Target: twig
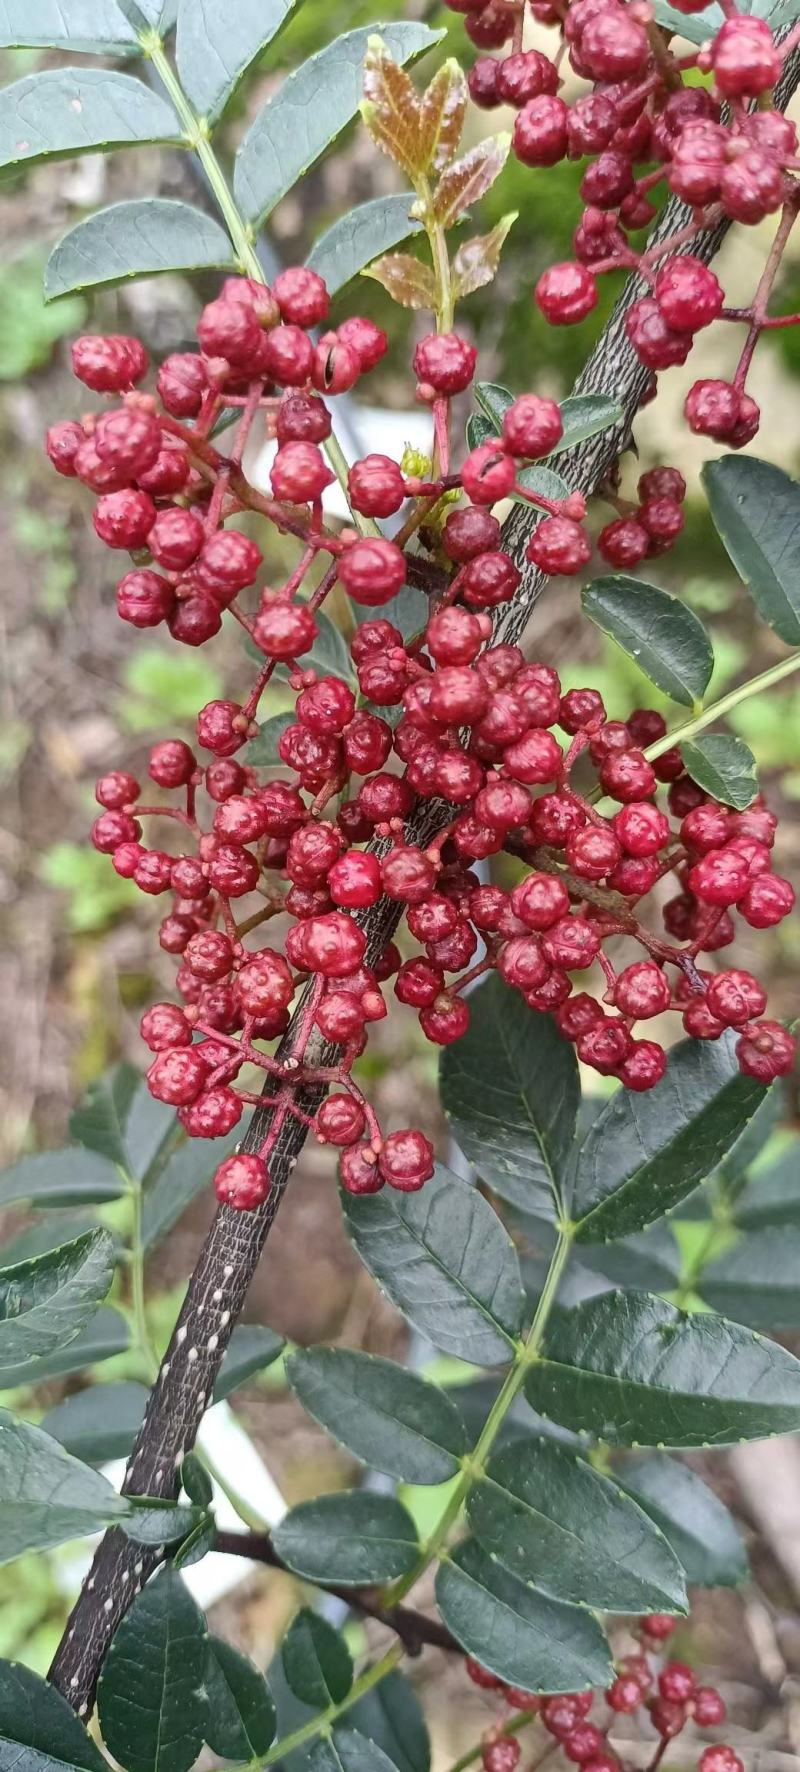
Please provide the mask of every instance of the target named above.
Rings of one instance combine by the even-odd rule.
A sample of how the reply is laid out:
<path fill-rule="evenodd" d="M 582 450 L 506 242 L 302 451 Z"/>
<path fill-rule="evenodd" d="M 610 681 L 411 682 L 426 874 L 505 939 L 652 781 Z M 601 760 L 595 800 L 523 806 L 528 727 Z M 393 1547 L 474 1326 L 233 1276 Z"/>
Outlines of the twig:
<path fill-rule="evenodd" d="M 326 1586 L 325 1591 L 344 1601 L 350 1606 L 394 1632 L 400 1640 L 409 1656 L 417 1658 L 426 1644 L 463 1655 L 464 1651 L 444 1625 L 416 1610 L 402 1606 L 388 1608 L 380 1605 L 377 1598 L 377 1589 Z M 274 1549 L 270 1537 L 266 1534 L 217 1531 L 214 1549 L 221 1553 L 239 1556 L 291 1574 Z"/>

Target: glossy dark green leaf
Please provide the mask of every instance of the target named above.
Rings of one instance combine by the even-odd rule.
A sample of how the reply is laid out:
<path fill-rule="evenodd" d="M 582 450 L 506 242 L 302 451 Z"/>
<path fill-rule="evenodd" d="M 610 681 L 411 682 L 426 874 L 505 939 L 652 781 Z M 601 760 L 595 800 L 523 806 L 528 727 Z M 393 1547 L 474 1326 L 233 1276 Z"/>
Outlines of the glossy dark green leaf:
<path fill-rule="evenodd" d="M 358 1700 L 348 1711 L 348 1721 L 386 1754 L 399 1772 L 429 1772 L 431 1759 L 430 1742 L 421 1706 L 415 1690 L 404 1674 L 394 1669 L 378 1686 Z"/>
<path fill-rule="evenodd" d="M 556 1599 L 587 1605 L 607 1612 L 632 1613 L 686 1611 L 686 1591 L 680 1567 L 664 1536 L 634 1503 L 621 1494 L 615 1480 L 600 1474 L 572 1451 L 545 1437 L 518 1440 L 491 1458 L 484 1478 L 472 1486 L 467 1509 L 472 1531 L 486 1553 L 514 1575 Z"/>
<path fill-rule="evenodd" d="M 393 1497 L 364 1490 L 330 1494 L 295 1506 L 273 1531 L 272 1542 L 281 1560 L 296 1573 L 314 1582 L 356 1586 L 392 1580 L 406 1573 L 414 1563 L 418 1549 L 415 1526 L 407 1511 Z"/>
<path fill-rule="evenodd" d="M 578 1274 L 584 1279 L 590 1274 L 606 1281 L 609 1289 L 620 1286 L 647 1291 L 670 1292 L 678 1285 L 682 1267 L 681 1253 L 669 1221 L 662 1220 L 640 1233 L 603 1244 L 582 1244 L 569 1268 L 559 1296 L 562 1303 L 581 1302 L 580 1297 L 568 1298 L 570 1280 Z"/>
<path fill-rule="evenodd" d="M 713 670 L 714 656 L 710 638 L 702 622 L 682 600 L 651 584 L 623 575 L 607 575 L 596 580 L 582 591 L 582 607 L 589 618 L 630 657 L 652 682 L 675 701 L 690 708 L 702 700 Z"/>
<path fill-rule="evenodd" d="M 241 753 L 242 760 L 246 765 L 256 767 L 269 766 L 280 763 L 279 741 L 288 726 L 294 723 L 294 712 L 286 711 L 272 716 L 261 723 L 257 737 L 251 740 Z"/>
<path fill-rule="evenodd" d="M 9 1240 L 0 1244 L 0 1263 L 4 1268 L 36 1259 L 69 1241 L 73 1241 L 98 1227 L 99 1217 L 97 1213 L 59 1209 L 53 1213 L 38 1217 L 30 1217 L 24 1228 Z"/>
<path fill-rule="evenodd" d="M 701 474 L 714 524 L 737 572 L 748 587 L 761 615 L 786 643 L 794 645 L 800 644 L 800 487 L 783 469 L 755 458 L 730 455 L 706 464 Z"/>
<path fill-rule="evenodd" d="M 114 1243 L 109 1233 L 98 1228 L 33 1260 L 0 1270 L 0 1366 L 20 1368 L 28 1364 L 32 1375 L 37 1360 L 75 1339 L 109 1290 L 114 1273 Z"/>
<path fill-rule="evenodd" d="M 302 669 L 314 669 L 321 675 L 332 673 L 354 685 L 356 681 L 354 667 L 348 644 L 339 628 L 323 610 L 318 610 L 315 615 L 318 633 L 310 649 L 298 661 Z"/>
<path fill-rule="evenodd" d="M 623 412 L 621 404 L 616 400 L 606 395 L 593 394 L 567 397 L 560 405 L 563 427 L 562 438 L 552 452 L 552 456 L 557 456 L 569 449 L 620 422 Z"/>
<path fill-rule="evenodd" d="M 207 1141 L 186 1140 L 158 1171 L 155 1179 L 148 1182 L 143 1205 L 143 1240 L 145 1249 L 149 1251 L 165 1236 L 196 1197 L 205 1190 L 219 1162 L 233 1151 L 242 1136 L 243 1126 L 242 1122 L 225 1138 Z"/>
<path fill-rule="evenodd" d="M 748 1329 L 710 1313 L 688 1315 L 649 1293 L 607 1293 L 557 1317 L 548 1334 L 543 1355 L 526 1380 L 526 1394 L 533 1407 L 575 1430 L 596 1435 L 612 1444 L 683 1447 L 728 1444 L 800 1428 L 800 1362 L 783 1348 Z"/>
<path fill-rule="evenodd" d="M 397 594 L 381 607 L 384 613 L 382 619 L 388 619 L 401 633 L 404 639 L 408 639 L 419 632 L 426 622 L 429 609 L 429 598 L 417 588 L 406 584 Z M 350 609 L 358 626 L 366 620 L 371 620 L 369 606 L 352 604 Z M 392 723 L 395 709 L 375 708 L 376 713 Z"/>
<path fill-rule="evenodd" d="M 0 1661 L 0 1764 L 6 1772 L 101 1772 L 107 1772 L 107 1762 L 66 1700 L 55 1687 L 19 1662 Z"/>
<path fill-rule="evenodd" d="M 742 1179 L 779 1126 L 786 1113 L 786 1100 L 781 1082 L 777 1082 L 764 1091 L 761 1102 L 744 1130 L 726 1155 L 720 1169 L 727 1184 L 736 1183 Z M 797 1174 L 800 1182 L 800 1145 L 798 1145 Z"/>
<path fill-rule="evenodd" d="M 597 1621 L 589 1611 L 553 1600 L 500 1568 L 474 1541 L 466 1541 L 441 1566 L 436 1577 L 436 1596 L 443 1620 L 467 1652 L 498 1677 L 529 1692 L 566 1692 L 607 1685 L 611 1674 L 610 1650 Z"/>
<path fill-rule="evenodd" d="M 174 1543 L 194 1533 L 205 1517 L 204 1510 L 195 1506 L 131 1497 L 127 1499 L 127 1516 L 122 1523 L 127 1536 L 137 1543 L 153 1547 Z"/>
<path fill-rule="evenodd" d="M 125 1191 L 125 1180 L 113 1163 L 93 1152 L 74 1147 L 68 1147 L 23 1158 L 0 1176 L 0 1207 L 4 1208 L 20 1201 L 28 1201 L 36 1207 L 71 1207 L 86 1204 L 100 1204 L 119 1198 Z"/>
<path fill-rule="evenodd" d="M 505 413 L 513 402 L 514 396 L 509 390 L 499 384 L 480 382 L 475 384 L 474 395 L 478 407 L 488 421 L 494 434 L 499 434 Z"/>
<path fill-rule="evenodd" d="M 234 264 L 233 250 L 227 234 L 215 220 L 188 204 L 162 197 L 123 201 L 94 213 L 63 236 L 51 253 L 44 270 L 44 292 L 46 300 L 87 289 L 112 286 L 139 277 L 204 268 L 227 268 Z"/>
<path fill-rule="evenodd" d="M 308 1772 L 398 1772 L 395 1764 L 372 1740 L 351 1727 L 342 1725 L 334 1728 L 331 1735 L 314 1743 L 307 1760 Z"/>
<path fill-rule="evenodd" d="M 198 1755 L 205 1736 L 208 1706 L 204 1684 L 207 1635 L 204 1617 L 178 1575 L 167 1566 L 146 1585 L 119 1626 L 103 1666 L 98 1688 L 99 1718 L 104 1742 L 115 1759 L 129 1772 L 188 1772 Z"/>
<path fill-rule="evenodd" d="M 325 281 L 330 293 L 335 294 L 375 258 L 421 230 L 421 224 L 408 216 L 412 198 L 407 192 L 372 199 L 355 207 L 336 221 L 316 240 L 306 261 Z"/>
<path fill-rule="evenodd" d="M 712 1308 L 754 1327 L 784 1332 L 800 1328 L 800 1226 L 781 1224 L 748 1231 L 728 1250 L 704 1269 L 697 1286 L 698 1292 Z"/>
<path fill-rule="evenodd" d="M 284 1339 L 265 1326 L 240 1323 L 234 1330 L 214 1387 L 213 1400 L 219 1403 L 247 1380 L 274 1363 L 281 1353 L 285 1345 Z"/>
<path fill-rule="evenodd" d="M 26 168 L 48 159 L 70 158 L 79 154 L 141 144 L 181 142 L 181 132 L 173 110 L 158 95 L 132 76 L 110 70 L 61 68 L 41 70 L 0 91 L 0 168 Z"/>
<path fill-rule="evenodd" d="M 197 1505 L 206 1508 L 210 1506 L 213 1500 L 214 1493 L 212 1480 L 197 1453 L 191 1452 L 186 1455 L 181 1465 L 180 1475 L 182 1488 L 191 1501 Z"/>
<path fill-rule="evenodd" d="M 191 1567 L 215 1550 L 217 1534 L 215 1518 L 212 1513 L 205 1513 L 199 1522 L 172 1554 L 172 1567 L 178 1571 Z"/>
<path fill-rule="evenodd" d="M 362 1260 L 398 1309 L 440 1349 L 477 1364 L 496 1364 L 509 1361 L 522 1321 L 524 1302 L 517 1256 L 510 1238 L 491 1206 L 467 1183 L 438 1165 L 435 1175 L 418 1194 L 403 1194 L 394 1190 L 370 1197 L 342 1196 L 348 1231 Z"/>
<path fill-rule="evenodd" d="M 303 1608 L 293 1620 L 282 1643 L 283 1668 L 288 1685 L 297 1698 L 315 1709 L 322 1710 L 342 1700 L 350 1690 L 353 1679 L 353 1665 L 351 1655 L 343 1636 L 321 1616 L 309 1608 Z"/>
<path fill-rule="evenodd" d="M 276 1730 L 276 1711 L 266 1679 L 249 1658 L 217 1636 L 209 1635 L 207 1642 L 206 1683 L 208 1695 L 208 1714 L 205 1731 L 207 1745 L 223 1759 L 249 1762 L 258 1760 L 271 1746 Z"/>
<path fill-rule="evenodd" d="M 211 123 L 219 117 L 247 70 L 285 24 L 298 4 L 298 0 L 180 0 L 176 46 L 177 67 L 183 87 L 197 112 Z"/>
<path fill-rule="evenodd" d="M 800 1225 L 800 1142 L 794 1142 L 775 1163 L 758 1171 L 736 1198 L 733 1210 L 734 1223 L 743 1230 L 759 1229 L 771 1225 Z"/>
<path fill-rule="evenodd" d="M 74 53 L 123 56 L 134 56 L 140 53 L 136 32 L 128 22 L 115 0 L 63 0 L 36 0 L 33 6 L 29 0 L 0 0 L 0 48 L 53 48 Z"/>
<path fill-rule="evenodd" d="M 91 1464 L 101 1464 L 112 1458 L 128 1457 L 143 1417 L 147 1394 L 145 1386 L 132 1381 L 119 1381 L 114 1383 L 92 1386 L 65 1399 L 45 1415 L 43 1425 L 47 1432 L 73 1454 Z"/>
<path fill-rule="evenodd" d="M 20 1384 L 33 1385 L 60 1376 L 76 1373 L 125 1351 L 131 1341 L 127 1320 L 113 1307 L 103 1307 L 96 1311 L 82 1331 L 66 1346 L 57 1345 L 33 1364 L 24 1361 L 17 1365 L 0 1366 L 0 1389 L 9 1389 Z"/>
<path fill-rule="evenodd" d="M 664 1453 L 655 1452 L 643 1458 L 627 1460 L 613 1472 L 615 1479 L 660 1528 L 671 1545 L 690 1585 L 715 1586 L 735 1586 L 746 1579 L 748 1566 L 745 1549 L 733 1518 L 714 1491 L 688 1466 Z"/>
<path fill-rule="evenodd" d="M 456 1406 L 443 1391 L 395 1363 L 363 1353 L 333 1348 L 320 1348 L 295 1352 L 287 1363 L 287 1376 L 304 1407 L 340 1442 L 366 1465 L 409 1483 L 439 1484 L 456 1474 L 466 1446 L 466 1434 Z"/>
<path fill-rule="evenodd" d="M 551 468 L 543 464 L 535 463 L 520 469 L 517 474 L 517 483 L 526 489 L 534 501 L 539 500 L 553 501 L 567 499 L 570 489 L 562 476 Z M 512 493 L 511 498 L 514 503 L 530 506 L 530 500 L 523 498 L 518 493 Z"/>
<path fill-rule="evenodd" d="M 541 1213 L 561 1201 L 574 1139 L 580 1095 L 577 1063 L 573 1047 L 558 1033 L 553 1018 L 530 1009 L 519 992 L 494 973 L 470 995 L 471 1022 L 465 1037 L 444 1049 L 440 1061 L 440 1085 L 443 1104 L 457 1142 L 489 1186 L 521 1209 Z"/>
<path fill-rule="evenodd" d="M 742 739 L 726 735 L 703 733 L 691 741 L 684 741 L 680 748 L 686 770 L 695 782 L 716 799 L 739 810 L 749 807 L 759 790 L 756 760 L 748 745 Z"/>
<path fill-rule="evenodd" d="M 441 34 L 416 23 L 374 24 L 345 34 L 310 58 L 286 78 L 279 90 L 262 106 L 243 141 L 235 161 L 234 194 L 247 220 L 257 229 L 275 207 L 356 116 L 361 101 L 363 64 L 369 36 L 379 34 L 396 60 L 406 64 L 440 41 Z"/>
<path fill-rule="evenodd" d="M 29 1550 L 42 1550 L 91 1533 L 126 1516 L 128 1504 L 120 1498 L 105 1477 L 75 1459 L 43 1429 L 18 1419 L 6 1411 L 0 1411 L 0 1563 L 7 1563 Z"/>
<path fill-rule="evenodd" d="M 618 401 L 606 395 L 583 395 L 569 397 L 560 403 L 563 428 L 562 437 L 551 453 L 552 458 L 619 422 L 623 410 Z M 477 383 L 474 390 L 475 399 L 490 428 L 490 434 L 499 434 L 505 413 L 514 400 L 514 395 L 501 385 L 492 383 Z"/>
<path fill-rule="evenodd" d="M 745 1128 L 763 1099 L 765 1087 L 740 1073 L 735 1054 L 736 1036 L 729 1032 L 717 1042 L 685 1041 L 670 1051 L 666 1075 L 654 1089 L 640 1095 L 621 1089 L 608 1103 L 588 1133 L 578 1159 L 573 1206 L 579 1242 L 606 1242 L 639 1230 L 667 1212 L 717 1167 Z"/>
<path fill-rule="evenodd" d="M 142 1076 L 131 1065 L 121 1064 L 99 1077 L 90 1087 L 83 1101 L 71 1116 L 70 1131 L 79 1142 L 118 1165 L 135 1180 L 150 1184 L 176 1141 L 184 1137 L 173 1110 L 152 1097 Z"/>

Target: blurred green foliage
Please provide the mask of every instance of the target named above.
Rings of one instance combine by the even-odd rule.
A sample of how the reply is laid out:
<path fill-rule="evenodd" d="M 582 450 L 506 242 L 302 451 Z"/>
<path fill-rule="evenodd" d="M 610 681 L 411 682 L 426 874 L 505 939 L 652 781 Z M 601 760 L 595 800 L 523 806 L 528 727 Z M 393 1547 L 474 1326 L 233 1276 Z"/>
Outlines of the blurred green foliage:
<path fill-rule="evenodd" d="M 116 874 L 107 856 L 101 855 L 87 844 L 62 841 L 53 845 L 44 855 L 41 865 L 41 877 L 50 885 L 66 895 L 66 917 L 69 928 L 77 934 L 94 934 L 106 928 L 118 915 L 138 902 L 138 893 L 134 883 Z"/>
<path fill-rule="evenodd" d="M 166 724 L 170 732 L 178 725 L 194 727 L 198 708 L 223 694 L 222 679 L 217 669 L 206 658 L 175 647 L 149 645 L 137 650 L 125 663 L 122 674 L 124 688 L 117 701 L 116 712 L 121 724 L 131 732 L 142 732 Z"/>
<path fill-rule="evenodd" d="M 0 269 L 0 382 L 16 382 L 49 362 L 55 344 L 62 338 L 74 334 L 83 325 L 87 309 L 81 298 L 67 298 L 48 307 L 44 304 L 42 278 L 47 251 L 38 247 L 24 256 L 6 261 Z"/>

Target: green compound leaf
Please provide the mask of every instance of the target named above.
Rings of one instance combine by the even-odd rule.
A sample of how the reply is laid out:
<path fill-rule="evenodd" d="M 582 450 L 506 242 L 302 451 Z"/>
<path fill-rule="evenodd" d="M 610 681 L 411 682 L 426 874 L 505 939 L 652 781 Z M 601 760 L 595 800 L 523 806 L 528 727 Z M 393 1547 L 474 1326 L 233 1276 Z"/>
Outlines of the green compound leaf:
<path fill-rule="evenodd" d="M 103 1476 L 81 1463 L 41 1429 L 16 1418 L 7 1411 L 0 1411 L 0 1563 L 6 1563 L 30 1550 L 42 1550 L 94 1532 L 125 1517 L 131 1509 Z"/>
<path fill-rule="evenodd" d="M 603 1476 L 573 1452 L 545 1438 L 519 1440 L 492 1457 L 484 1478 L 471 1488 L 467 1509 L 471 1528 L 485 1552 L 515 1576 L 557 1599 L 622 1614 L 687 1610 L 686 1591 L 680 1566 L 665 1537 L 631 1500 L 621 1494 L 615 1479 Z"/>
<path fill-rule="evenodd" d="M 109 70 L 64 68 L 39 71 L 0 91 L 0 168 L 30 167 L 43 161 L 142 144 L 182 142 L 182 135 L 173 110 L 155 93 L 134 77 Z"/>
<path fill-rule="evenodd" d="M 182 85 L 196 111 L 211 124 L 217 120 L 248 69 L 290 18 L 300 0 L 181 0 L 178 12 L 176 48 L 177 66 Z"/>
<path fill-rule="evenodd" d="M 0 48 L 53 48 L 74 53 L 123 56 L 137 56 L 140 52 L 137 35 L 114 0 L 56 0 L 36 0 L 33 6 L 29 0 L 0 0 Z"/>
<path fill-rule="evenodd" d="M 344 1638 L 322 1616 L 304 1607 L 295 1617 L 282 1643 L 282 1657 L 285 1676 L 290 1689 L 299 1700 L 315 1709 L 324 1709 L 343 1700 L 351 1688 L 354 1670 L 351 1655 Z"/>
<path fill-rule="evenodd" d="M 111 1287 L 115 1262 L 114 1242 L 109 1232 L 98 1229 L 29 1261 L 0 1270 L 0 1365 L 28 1368 L 30 1378 L 34 1378 L 36 1361 L 75 1339 Z"/>
<path fill-rule="evenodd" d="M 675 701 L 691 708 L 702 700 L 713 670 L 714 656 L 710 638 L 702 622 L 680 599 L 648 583 L 622 575 L 600 577 L 583 590 L 581 600 L 584 611 L 595 624 L 622 649 L 656 686 Z"/>
<path fill-rule="evenodd" d="M 436 1580 L 436 1597 L 443 1619 L 465 1650 L 499 1678 L 530 1692 L 555 1693 L 607 1686 L 612 1673 L 609 1647 L 597 1621 L 589 1611 L 555 1601 L 501 1569 L 473 1540 L 461 1545 L 440 1568 Z"/>
<path fill-rule="evenodd" d="M 146 1585 L 119 1626 L 106 1659 L 98 1686 L 99 1718 L 105 1745 L 127 1772 L 189 1772 L 204 1742 L 209 1705 L 204 1684 L 207 1640 L 205 1619 L 177 1573 L 167 1567 Z"/>
<path fill-rule="evenodd" d="M 233 267 L 235 261 L 231 243 L 223 228 L 213 219 L 187 203 L 162 198 L 123 201 L 95 213 L 65 234 L 51 252 L 44 271 L 44 294 L 47 301 L 78 291 L 120 284 L 139 277 L 200 269 Z"/>
<path fill-rule="evenodd" d="M 790 645 L 800 644 L 800 487 L 782 469 L 758 459 L 730 455 L 704 466 L 702 477 L 714 524 L 735 568 L 747 586 L 763 618 Z"/>
<path fill-rule="evenodd" d="M 375 1687 L 348 1710 L 348 1721 L 386 1754 L 398 1772 L 430 1772 L 431 1750 L 425 1721 L 417 1695 L 409 1680 L 395 1669 Z"/>
<path fill-rule="evenodd" d="M 438 1165 L 434 1176 L 418 1194 L 386 1193 L 369 1197 L 344 1196 L 343 1205 L 347 1227 L 358 1254 L 393 1303 L 437 1348 L 477 1364 L 493 1365 L 509 1362 L 522 1323 L 524 1300 L 518 1260 L 511 1239 L 488 1202 L 465 1182 Z"/>
<path fill-rule="evenodd" d="M 708 793 L 726 805 L 742 810 L 751 804 L 759 791 L 756 760 L 748 745 L 741 739 L 729 735 L 703 734 L 691 741 L 684 741 L 680 747 L 685 767 L 692 779 Z"/>
<path fill-rule="evenodd" d="M 289 1569 L 313 1582 L 358 1586 L 393 1580 L 405 1574 L 413 1565 L 418 1551 L 416 1529 L 410 1516 L 395 1498 L 377 1493 L 353 1491 L 327 1495 L 295 1506 L 272 1532 L 274 1550 Z"/>
<path fill-rule="evenodd" d="M 108 1772 L 108 1764 L 69 1704 L 54 1687 L 28 1668 L 16 1662 L 0 1661 L 0 1767 L 18 1772 Z"/>
<path fill-rule="evenodd" d="M 23 1158 L 0 1176 L 0 1208 L 28 1200 L 35 1207 L 71 1207 L 88 1204 L 100 1204 L 120 1198 L 125 1192 L 125 1180 L 115 1165 L 98 1154 L 73 1147 L 68 1147 Z"/>
<path fill-rule="evenodd" d="M 655 1451 L 644 1458 L 626 1461 L 614 1470 L 614 1479 L 658 1525 L 671 1545 L 690 1585 L 715 1586 L 734 1586 L 746 1580 L 748 1569 L 746 1552 L 733 1518 L 718 1497 L 696 1473 L 677 1459 Z"/>
<path fill-rule="evenodd" d="M 320 1348 L 294 1353 L 286 1364 L 289 1381 L 304 1407 L 340 1442 L 366 1465 L 413 1484 L 440 1484 L 456 1474 L 467 1447 L 465 1430 L 456 1406 L 446 1393 L 393 1362 L 358 1352 L 329 1348 Z"/>
<path fill-rule="evenodd" d="M 141 1497 L 130 1497 L 127 1501 L 127 1515 L 123 1522 L 123 1528 L 129 1538 L 140 1544 L 153 1547 L 170 1544 L 194 1535 L 207 1519 L 204 1510 L 198 1507 Z"/>
<path fill-rule="evenodd" d="M 783 1348 L 740 1325 L 711 1314 L 688 1315 L 649 1293 L 603 1294 L 554 1320 L 541 1358 L 526 1380 L 526 1394 L 531 1406 L 565 1426 L 621 1446 L 689 1446 L 723 1445 L 797 1430 L 800 1425 L 800 1363 Z"/>
<path fill-rule="evenodd" d="M 421 223 L 411 219 L 409 213 L 412 197 L 407 192 L 372 199 L 356 207 L 333 223 L 314 244 L 306 261 L 307 265 L 323 278 L 331 295 L 338 292 L 376 258 L 421 230 Z"/>
<path fill-rule="evenodd" d="M 480 1174 L 497 1193 L 525 1212 L 546 1212 L 562 1200 L 581 1096 L 575 1050 L 558 1032 L 552 1017 L 531 1010 L 520 995 L 495 973 L 470 995 L 471 1021 L 465 1037 L 444 1049 L 440 1061 L 441 1098 L 456 1140 Z"/>
<path fill-rule="evenodd" d="M 395 1763 L 370 1739 L 354 1729 L 342 1726 L 334 1729 L 328 1738 L 315 1743 L 306 1762 L 308 1772 L 398 1772 Z"/>
<path fill-rule="evenodd" d="M 579 1242 L 604 1242 L 632 1234 L 661 1217 L 711 1173 L 733 1147 L 765 1097 L 764 1086 L 740 1074 L 735 1055 L 736 1036 L 728 1032 L 716 1043 L 687 1040 L 671 1050 L 666 1075 L 654 1089 L 641 1095 L 621 1090 L 609 1101 L 591 1127 L 578 1158 L 573 1208 Z"/>
<path fill-rule="evenodd" d="M 363 64 L 369 38 L 378 33 L 395 59 L 403 64 L 414 59 L 441 39 L 442 34 L 416 23 L 376 24 L 344 34 L 308 60 L 285 80 L 279 91 L 264 104 L 247 133 L 237 154 L 234 175 L 234 195 L 248 222 L 257 229 L 276 206 L 357 115 L 362 95 Z"/>
<path fill-rule="evenodd" d="M 276 1712 L 267 1681 L 250 1659 L 217 1636 L 208 1635 L 205 1683 L 208 1696 L 208 1712 L 205 1730 L 206 1742 L 214 1753 L 227 1760 L 247 1762 L 257 1761 L 271 1746 L 276 1730 Z"/>

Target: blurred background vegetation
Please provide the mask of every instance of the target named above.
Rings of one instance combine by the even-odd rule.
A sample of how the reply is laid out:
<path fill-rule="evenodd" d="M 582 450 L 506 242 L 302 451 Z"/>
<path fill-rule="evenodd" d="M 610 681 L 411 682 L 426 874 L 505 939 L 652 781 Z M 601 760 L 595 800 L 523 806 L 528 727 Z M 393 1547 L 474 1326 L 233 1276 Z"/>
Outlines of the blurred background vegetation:
<path fill-rule="evenodd" d="M 191 737 L 196 707 L 242 682 L 242 647 L 233 623 L 200 655 L 121 626 L 113 607 L 114 561 L 95 541 L 85 489 L 52 474 L 41 447 L 47 424 L 81 410 L 83 392 L 70 377 L 67 341 L 79 329 L 138 332 L 155 358 L 191 343 L 199 303 L 213 293 L 215 279 L 162 279 L 46 307 L 41 296 L 42 265 L 59 234 L 102 203 L 149 192 L 203 201 L 186 157 L 148 150 L 39 168 L 0 189 L 0 454 L 6 513 L 0 538 L 2 676 L 0 734 L 0 914 L 3 930 L 0 982 L 0 1156 L 4 1159 L 64 1141 L 70 1105 L 108 1065 L 122 1058 L 144 1063 L 136 1025 L 146 1002 L 170 993 L 172 968 L 154 938 L 159 912 L 87 845 L 95 775 L 111 767 L 143 768 L 149 743 L 167 734 Z M 487 226 L 511 209 L 519 212 L 496 285 L 469 299 L 461 321 L 481 348 L 481 378 L 558 395 L 567 393 L 604 314 L 577 329 L 545 330 L 530 295 L 543 265 L 568 255 L 579 208 L 576 167 L 532 174 L 512 161 L 485 204 Z M 331 1161 L 309 1149 L 298 1171 L 250 1301 L 251 1316 L 300 1341 L 338 1338 L 382 1352 L 401 1352 L 404 1334 L 356 1263 L 340 1232 Z M 623 489 L 655 461 L 677 461 L 689 481 L 686 532 L 671 555 L 652 564 L 652 579 L 680 592 L 712 628 L 717 658 L 716 692 L 768 665 L 782 650 L 754 615 L 707 520 L 697 474 L 704 453 L 679 423 L 683 396 L 696 371 L 672 371 L 635 428 L 638 455 L 623 462 Z M 301 262 L 314 238 L 347 207 L 395 187 L 395 172 L 356 127 L 272 217 L 268 250 L 284 262 Z M 578 586 L 557 581 L 538 607 L 527 650 L 558 666 L 566 687 L 590 680 L 602 689 L 612 718 L 657 695 L 634 666 L 579 617 Z M 290 1501 L 345 1481 L 348 1467 L 285 1394 L 278 1366 L 236 1402 L 257 1443 L 268 1448 L 271 1472 Z M 756 751 L 771 804 L 784 813 L 777 867 L 797 882 L 800 844 L 795 804 L 800 796 L 800 690 L 790 686 L 737 709 L 734 727 Z M 409 1105 L 446 1148 L 436 1103 L 434 1051 L 423 1046 L 414 1017 L 402 1011 L 380 1026 L 361 1067 L 387 1125 L 408 1123 Z M 0 1655 L 16 1654 L 43 1670 L 58 1639 L 65 1611 L 64 1559 L 56 1554 L 0 1570 Z M 280 73 L 346 29 L 375 20 L 375 0 L 306 0 L 236 104 L 226 126 L 230 148 Z M 796 471 L 799 455 L 800 338 L 791 330 L 768 336 L 759 349 L 752 390 L 770 417 L 751 450 Z M 393 347 L 363 397 L 400 415 L 409 407 L 408 359 L 421 318 L 393 308 L 375 284 L 364 282 L 337 297 L 334 319 L 359 310 L 391 325 Z M 211 1206 L 193 1203 L 152 1263 L 149 1314 L 155 1344 L 165 1342 Z M 276 1632 L 289 1604 L 288 1582 L 274 1577 L 239 1591 L 221 1628 L 257 1654 Z M 789 1016 L 796 1007 L 800 928 L 795 920 L 758 939 L 760 971 L 766 970 L 774 1011 Z M 731 302 L 749 297 L 764 242 L 760 229 L 741 231 L 722 259 Z M 452 52 L 473 58 L 458 17 L 440 8 L 387 0 L 381 18 L 420 16 L 447 27 Z M 59 59 L 20 52 L 0 56 L 2 83 Z M 706 374 L 726 373 L 736 340 L 701 342 Z M 97 1378 L 142 1378 L 135 1354 L 106 1361 Z M 798 303 L 800 262 L 789 254 L 779 298 Z M 737 1654 L 738 1626 L 728 1598 L 713 1620 Z M 23 1212 L 4 1214 L 4 1242 L 28 1232 Z M 474 112 L 469 123 L 473 138 L 498 126 L 497 115 Z M 280 568 L 276 539 L 256 531 L 270 571 Z M 49 1407 L 65 1393 L 55 1380 L 44 1398 Z M 750 964 L 747 935 L 737 949 L 738 964 Z M 286 705 L 277 689 L 265 715 Z"/>

